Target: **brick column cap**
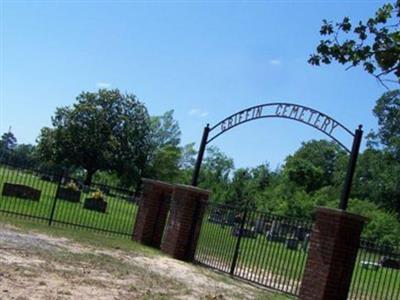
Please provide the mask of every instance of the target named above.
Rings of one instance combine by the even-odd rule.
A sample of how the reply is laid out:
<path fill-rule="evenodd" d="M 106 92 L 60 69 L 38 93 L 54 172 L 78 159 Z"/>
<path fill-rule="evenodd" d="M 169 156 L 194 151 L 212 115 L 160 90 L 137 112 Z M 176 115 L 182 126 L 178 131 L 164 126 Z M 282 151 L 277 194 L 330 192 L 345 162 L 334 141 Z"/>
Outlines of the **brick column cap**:
<path fill-rule="evenodd" d="M 176 189 L 180 189 L 201 194 L 205 196 L 209 196 L 211 192 L 207 190 L 202 189 L 194 186 L 181 184 L 176 184 L 174 185 Z"/>
<path fill-rule="evenodd" d="M 142 179 L 143 183 L 149 183 L 158 187 L 172 191 L 174 186 L 174 185 L 169 183 L 157 180 L 145 178 Z"/>
<path fill-rule="evenodd" d="M 344 210 L 332 208 L 322 207 L 318 207 L 315 209 L 315 213 L 326 213 L 339 216 L 341 217 L 345 217 L 356 220 L 362 222 L 367 222 L 369 219 L 363 216 L 356 214 L 348 212 Z"/>

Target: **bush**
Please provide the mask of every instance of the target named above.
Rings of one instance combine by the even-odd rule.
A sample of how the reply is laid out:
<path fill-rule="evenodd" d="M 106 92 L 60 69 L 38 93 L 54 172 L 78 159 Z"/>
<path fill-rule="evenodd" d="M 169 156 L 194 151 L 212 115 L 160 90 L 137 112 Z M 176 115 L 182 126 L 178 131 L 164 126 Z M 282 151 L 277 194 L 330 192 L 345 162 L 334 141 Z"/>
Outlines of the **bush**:
<path fill-rule="evenodd" d="M 364 216 L 369 219 L 363 231 L 362 237 L 364 238 L 386 246 L 395 247 L 400 247 L 400 224 L 395 215 L 391 213 L 385 211 L 381 209 L 375 204 L 366 200 L 350 199 L 349 204 L 349 211 L 360 215 Z"/>

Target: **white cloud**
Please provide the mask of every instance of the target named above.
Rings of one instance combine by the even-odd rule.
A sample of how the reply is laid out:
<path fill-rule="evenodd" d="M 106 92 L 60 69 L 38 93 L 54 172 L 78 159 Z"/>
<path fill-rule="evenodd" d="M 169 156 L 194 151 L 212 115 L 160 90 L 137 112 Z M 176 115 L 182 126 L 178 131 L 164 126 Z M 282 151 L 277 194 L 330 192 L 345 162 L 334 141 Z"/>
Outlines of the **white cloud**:
<path fill-rule="evenodd" d="M 96 87 L 103 89 L 106 89 L 111 87 L 111 84 L 106 82 L 97 82 L 96 85 Z"/>
<path fill-rule="evenodd" d="M 274 65 L 280 65 L 281 64 L 281 60 L 277 59 L 271 59 L 270 61 L 269 59 L 269 64 Z"/>
<path fill-rule="evenodd" d="M 208 116 L 209 113 L 207 111 L 203 111 L 199 109 L 195 108 L 189 111 L 189 115 L 193 116 L 204 117 Z"/>

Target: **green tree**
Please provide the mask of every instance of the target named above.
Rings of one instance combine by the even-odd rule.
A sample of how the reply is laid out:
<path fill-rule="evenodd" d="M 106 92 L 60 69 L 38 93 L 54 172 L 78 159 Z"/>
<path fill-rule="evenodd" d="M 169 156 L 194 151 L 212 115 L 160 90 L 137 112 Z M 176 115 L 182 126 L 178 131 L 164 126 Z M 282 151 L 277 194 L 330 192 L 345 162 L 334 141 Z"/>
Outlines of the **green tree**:
<path fill-rule="evenodd" d="M 228 192 L 230 180 L 230 175 L 234 169 L 234 165 L 233 160 L 234 159 L 230 158 L 216 147 L 215 146 L 211 146 L 207 148 L 205 157 L 202 166 L 200 173 L 199 186 L 206 189 L 211 190 L 212 196 L 213 201 L 218 202 L 224 202 L 228 197 Z"/>
<path fill-rule="evenodd" d="M 193 172 L 196 159 L 197 151 L 194 147 L 195 143 L 190 143 L 182 147 L 181 156 L 179 163 L 180 173 L 179 178 L 179 182 L 183 183 L 184 184 L 190 184 L 191 182 Z"/>
<path fill-rule="evenodd" d="M 157 116 L 151 117 L 151 126 L 152 144 L 158 147 L 162 147 L 168 145 L 172 146 L 177 147 L 179 146 L 180 142 L 181 133 L 178 121 L 174 119 L 173 115 L 175 110 L 170 110 L 166 112 L 161 116 Z"/>
<path fill-rule="evenodd" d="M 375 204 L 365 200 L 356 199 L 352 199 L 349 203 L 349 211 L 355 213 L 362 215 L 368 219 L 365 229 L 363 231 L 363 237 L 367 239 L 381 244 L 387 246 L 396 246 L 400 245 L 400 224 L 396 218 L 396 216 L 381 209 Z"/>
<path fill-rule="evenodd" d="M 114 170 L 121 176 L 128 176 L 133 180 L 137 179 L 144 164 L 149 151 L 150 118 L 144 105 L 132 94 L 122 94 L 118 89 L 112 90 L 101 89 L 97 92 L 82 92 L 76 99 L 76 103 L 71 107 L 58 107 L 52 119 L 53 128 L 43 128 L 38 139 L 38 150 L 43 159 L 56 163 L 60 163 L 80 167 L 86 170 L 85 184 L 90 184 L 96 171 L 101 170 Z"/>
<path fill-rule="evenodd" d="M 270 172 L 268 163 L 266 163 L 253 168 L 251 168 L 250 171 L 252 184 L 252 188 L 256 189 L 258 191 L 262 191 L 266 189 L 270 183 L 271 181 L 271 172 Z"/>
<path fill-rule="evenodd" d="M 383 85 L 387 87 L 386 82 L 394 82 L 398 84 L 400 80 L 400 0 L 392 4 L 388 3 L 379 8 L 374 16 L 365 21 L 360 21 L 353 25 L 349 17 L 344 17 L 342 21 L 335 23 L 324 20 L 320 30 L 320 34 L 325 37 L 319 44 L 316 49 L 316 53 L 311 55 L 309 61 L 312 65 L 329 64 L 334 60 L 344 65 L 348 65 L 349 68 L 361 65 L 365 71 L 375 76 Z M 343 39 L 341 35 L 347 36 Z"/>
<path fill-rule="evenodd" d="M 17 144 L 17 140 L 14 135 L 11 131 L 8 131 L 1 136 L 0 143 L 0 160 L 7 161 L 12 150 L 15 149 L 15 148 Z"/>
<path fill-rule="evenodd" d="M 284 170 L 290 180 L 299 186 L 304 187 L 307 192 L 315 191 L 324 186 L 332 185 L 334 182 L 336 170 L 337 172 L 338 161 L 347 154 L 335 143 L 322 140 L 313 140 L 303 144 L 294 154 L 287 157 Z"/>
<path fill-rule="evenodd" d="M 380 144 L 384 146 L 385 150 L 389 151 L 396 159 L 400 161 L 400 89 L 395 90 L 384 93 L 377 102 L 373 110 L 373 114 L 378 120 L 378 132 L 372 132 L 368 135 L 370 147 L 376 146 Z"/>
<path fill-rule="evenodd" d="M 179 175 L 179 167 L 182 149 L 179 146 L 181 133 L 178 122 L 173 117 L 174 110 L 169 110 L 161 116 L 157 116 L 151 117 L 151 143 L 145 171 L 143 175 L 147 177 L 170 182 L 175 181 Z"/>
<path fill-rule="evenodd" d="M 248 169 L 241 168 L 236 170 L 235 169 L 231 183 L 230 182 L 227 198 L 225 199 L 225 203 L 232 205 L 236 207 L 240 207 L 243 209 L 246 207 L 255 209 L 255 203 L 254 194 L 252 194 L 249 185 L 251 181 L 251 177 L 250 173 Z"/>
<path fill-rule="evenodd" d="M 10 154 L 10 156 L 9 161 L 13 164 L 18 166 L 22 166 L 26 168 L 33 168 L 37 166 L 38 162 L 37 163 L 37 158 L 35 154 L 35 146 L 34 146 L 30 144 L 18 144 Z"/>
<path fill-rule="evenodd" d="M 368 200 L 389 211 L 396 211 L 400 217 L 400 163 L 394 160 L 390 154 L 384 151 L 370 148 L 365 150 L 360 156 L 354 182 L 353 196 L 360 199 Z"/>

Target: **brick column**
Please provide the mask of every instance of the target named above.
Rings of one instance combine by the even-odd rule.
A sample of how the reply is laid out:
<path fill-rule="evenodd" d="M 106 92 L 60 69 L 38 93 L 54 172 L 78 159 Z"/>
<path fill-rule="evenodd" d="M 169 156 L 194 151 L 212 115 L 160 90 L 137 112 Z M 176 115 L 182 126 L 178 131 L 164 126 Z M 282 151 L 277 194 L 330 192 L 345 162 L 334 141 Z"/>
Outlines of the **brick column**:
<path fill-rule="evenodd" d="M 202 222 L 204 211 L 208 200 L 209 192 L 192 186 L 180 185 L 175 185 L 172 196 L 170 210 L 170 214 L 166 228 L 165 234 L 161 246 L 161 250 L 175 258 L 186 261 L 193 261 Z"/>
<path fill-rule="evenodd" d="M 316 219 L 310 239 L 310 244 L 307 262 L 301 285 L 299 299 L 304 300 L 343 300 L 347 299 L 349 289 L 359 246 L 361 232 L 366 219 L 363 217 L 340 210 L 325 208 L 316 208 Z"/>
<path fill-rule="evenodd" d="M 170 199 L 172 193 L 173 187 L 172 185 L 164 182 L 148 179 L 143 179 L 143 185 L 142 196 L 139 202 L 139 209 L 137 214 L 132 238 L 137 241 L 143 244 L 157 248 L 159 248 L 161 243 L 169 207 Z"/>

